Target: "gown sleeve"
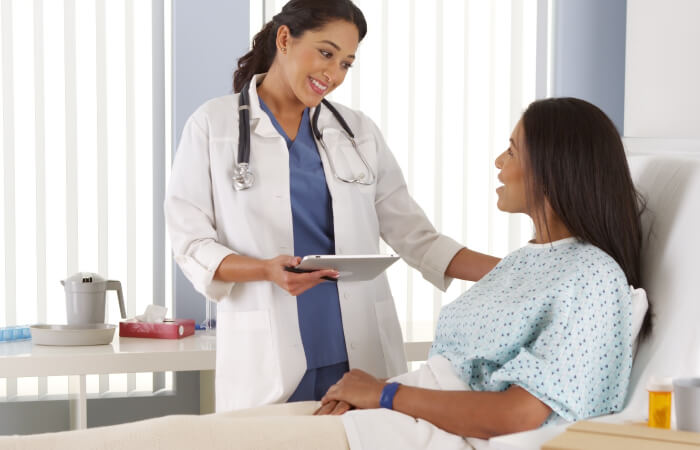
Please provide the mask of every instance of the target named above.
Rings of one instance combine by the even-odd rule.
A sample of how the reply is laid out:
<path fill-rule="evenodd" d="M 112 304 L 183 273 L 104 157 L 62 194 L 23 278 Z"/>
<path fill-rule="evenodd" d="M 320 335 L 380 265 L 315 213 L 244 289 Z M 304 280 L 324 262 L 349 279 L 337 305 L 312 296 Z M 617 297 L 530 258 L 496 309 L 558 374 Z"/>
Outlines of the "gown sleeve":
<path fill-rule="evenodd" d="M 552 301 L 569 303 L 569 307 L 546 319 L 542 330 L 531 344 L 523 346 L 517 355 L 492 374 L 491 381 L 518 385 L 550 407 L 556 414 L 569 421 L 616 412 L 623 408 L 626 396 L 633 357 L 632 302 L 629 288 L 621 270 L 597 270 L 587 274 L 577 274 L 576 284 L 582 287 L 571 291 L 566 290 L 566 282 L 551 288 Z"/>

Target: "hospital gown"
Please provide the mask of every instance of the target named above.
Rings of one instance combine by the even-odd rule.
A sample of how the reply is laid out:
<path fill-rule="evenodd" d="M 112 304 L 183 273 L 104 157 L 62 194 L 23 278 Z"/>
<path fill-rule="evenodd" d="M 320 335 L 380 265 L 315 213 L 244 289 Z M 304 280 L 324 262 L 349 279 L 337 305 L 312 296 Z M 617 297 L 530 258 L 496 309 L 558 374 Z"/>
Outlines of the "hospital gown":
<path fill-rule="evenodd" d="M 619 411 L 624 404 L 632 364 L 634 332 L 631 291 L 623 271 L 611 257 L 595 246 L 569 238 L 549 244 L 530 244 L 509 254 L 487 275 L 454 301 L 442 308 L 428 363 L 415 372 L 394 378 L 397 382 L 429 389 L 491 391 L 502 391 L 514 384 L 522 387 L 554 410 L 547 422 L 571 421 Z M 423 420 L 417 420 L 396 411 L 379 409 L 350 411 L 342 417 L 352 450 L 394 448 L 397 442 L 404 448 L 455 449 L 471 448 L 478 440 L 465 441 L 438 428 Z"/>
<path fill-rule="evenodd" d="M 473 391 L 501 391 L 513 384 L 519 385 L 546 404 L 558 415 L 568 421 L 620 411 L 624 404 L 633 357 L 632 302 L 625 274 L 613 258 L 595 246 L 569 238 L 550 244 L 530 244 L 508 255 L 492 271 L 456 300 L 442 309 L 430 355 L 441 355 L 449 360 L 459 376 Z"/>

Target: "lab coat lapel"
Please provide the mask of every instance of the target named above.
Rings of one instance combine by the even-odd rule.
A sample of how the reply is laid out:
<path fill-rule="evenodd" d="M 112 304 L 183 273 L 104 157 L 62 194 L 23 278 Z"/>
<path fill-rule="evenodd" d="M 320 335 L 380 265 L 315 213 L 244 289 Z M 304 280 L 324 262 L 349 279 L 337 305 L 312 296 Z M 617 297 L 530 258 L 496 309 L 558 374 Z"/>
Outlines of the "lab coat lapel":
<path fill-rule="evenodd" d="M 337 130 L 337 122 L 329 109 L 322 106 L 318 121 L 318 128 L 323 134 L 323 140 L 328 150 L 324 151 L 320 140 L 316 139 L 332 201 L 336 254 L 376 253 L 376 251 L 359 251 L 363 245 L 375 243 L 375 239 L 358 231 L 356 220 L 363 224 L 363 201 L 356 186 L 337 181 L 329 163 L 328 153 L 336 150 L 342 136 Z M 376 321 L 373 304 L 369 309 L 365 302 L 357 300 L 368 298 L 366 289 L 373 287 L 373 283 L 347 283 L 340 281 L 337 285 L 344 327 L 347 350 L 351 368 L 360 367 L 377 375 L 384 374 L 383 352 L 375 348 L 371 351 L 363 351 L 367 346 L 366 341 L 381 342 L 376 333 L 376 326 L 368 325 Z M 310 111 L 311 119 L 316 109 Z M 360 218 L 356 217 L 359 212 Z"/>
<path fill-rule="evenodd" d="M 342 210 L 340 206 L 336 208 L 336 204 L 340 201 L 339 205 L 343 204 L 334 182 L 335 178 L 329 164 L 327 151 L 324 151 L 321 141 L 314 135 L 314 139 L 320 155 L 326 178 L 327 185 L 333 201 L 334 207 L 333 206 L 334 223 L 337 223 L 338 217 L 338 212 Z M 317 126 L 321 133 L 329 129 L 329 121 L 334 119 L 331 112 L 328 109 L 321 106 L 321 111 L 319 115 Z M 323 134 L 323 140 L 329 150 L 336 144 L 338 138 L 337 133 L 331 132 Z M 312 133 L 314 133 L 313 120 L 314 115 L 318 106 L 309 110 L 309 119 L 311 123 Z M 336 241 L 336 253 L 338 253 L 338 244 Z"/>
<path fill-rule="evenodd" d="M 321 106 L 321 111 L 319 115 L 317 126 L 319 131 L 323 132 L 327 129 L 332 128 L 335 119 L 333 115 L 329 109 L 321 104 L 318 106 L 310 109 L 309 112 L 309 119 L 311 123 L 312 133 L 313 131 L 313 118 L 318 107 Z M 331 136 L 323 135 L 325 141 Z M 320 149 L 321 144 L 317 141 L 317 145 Z M 313 138 L 316 138 L 315 134 Z"/>
<path fill-rule="evenodd" d="M 355 238 L 352 225 L 352 213 L 356 206 L 357 198 L 346 183 L 338 182 L 331 168 L 328 152 L 334 152 L 342 136 L 335 127 L 337 123 L 331 111 L 326 107 L 322 107 L 318 120 L 318 129 L 323 133 L 322 138 L 328 150 L 324 150 L 320 140 L 315 139 L 320 155 L 330 195 L 332 199 L 336 254 L 348 254 L 351 248 L 355 247 Z M 312 120 L 316 107 L 309 114 L 310 120 Z"/>
<path fill-rule="evenodd" d="M 262 137 L 280 137 L 268 115 L 262 110 L 257 90 L 257 85 L 261 82 L 265 75 L 266 74 L 260 74 L 254 76 L 250 84 L 249 89 L 251 128 L 251 133 L 254 133 Z"/>
<path fill-rule="evenodd" d="M 321 140 L 317 139 L 315 133 L 313 136 L 320 154 L 327 182 L 328 187 L 332 197 L 337 200 L 342 200 L 337 197 L 339 193 L 335 186 L 335 177 L 329 163 L 329 157 L 328 152 L 333 152 L 336 148 L 338 140 L 341 136 L 333 126 L 336 124 L 334 116 L 328 108 L 320 104 L 321 110 L 318 117 L 317 128 L 322 134 L 322 139 L 328 149 L 324 150 Z M 314 115 L 318 107 L 309 110 L 309 119 L 311 123 L 312 133 L 314 133 L 313 120 Z M 334 207 L 334 216 L 337 216 L 335 212 Z"/>

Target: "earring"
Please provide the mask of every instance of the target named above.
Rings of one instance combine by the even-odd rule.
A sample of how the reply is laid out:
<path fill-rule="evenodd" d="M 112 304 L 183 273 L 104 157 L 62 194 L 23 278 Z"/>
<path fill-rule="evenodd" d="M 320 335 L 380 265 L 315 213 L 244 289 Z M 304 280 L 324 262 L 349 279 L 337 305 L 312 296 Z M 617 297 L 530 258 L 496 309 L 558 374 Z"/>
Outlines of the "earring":
<path fill-rule="evenodd" d="M 287 50 L 287 48 L 285 47 L 283 47 L 280 49 L 283 54 L 286 54 Z"/>

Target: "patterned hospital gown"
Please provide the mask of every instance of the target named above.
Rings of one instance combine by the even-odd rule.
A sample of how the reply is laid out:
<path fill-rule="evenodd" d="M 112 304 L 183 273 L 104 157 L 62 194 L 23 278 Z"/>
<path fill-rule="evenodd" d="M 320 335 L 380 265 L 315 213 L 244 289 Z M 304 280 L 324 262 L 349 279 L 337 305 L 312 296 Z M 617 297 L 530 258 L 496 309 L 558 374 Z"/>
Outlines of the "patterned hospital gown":
<path fill-rule="evenodd" d="M 630 291 L 623 271 L 611 257 L 595 246 L 569 238 L 549 244 L 530 244 L 506 256 L 492 271 L 456 300 L 442 308 L 430 356 L 441 355 L 449 360 L 459 376 L 474 391 L 501 391 L 514 384 L 522 387 L 549 406 L 554 412 L 548 422 L 558 415 L 567 420 L 575 420 L 619 411 L 624 404 L 633 357 L 632 310 Z"/>

